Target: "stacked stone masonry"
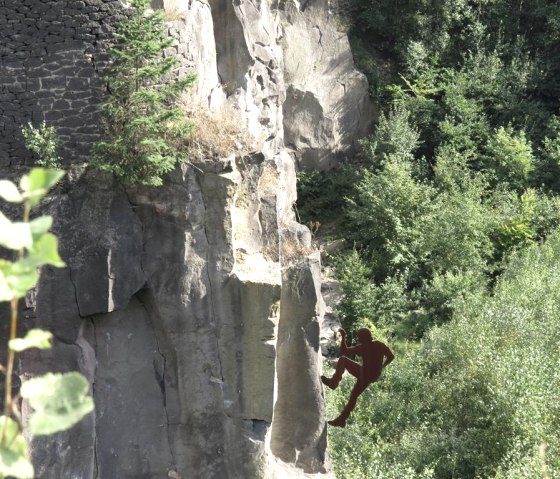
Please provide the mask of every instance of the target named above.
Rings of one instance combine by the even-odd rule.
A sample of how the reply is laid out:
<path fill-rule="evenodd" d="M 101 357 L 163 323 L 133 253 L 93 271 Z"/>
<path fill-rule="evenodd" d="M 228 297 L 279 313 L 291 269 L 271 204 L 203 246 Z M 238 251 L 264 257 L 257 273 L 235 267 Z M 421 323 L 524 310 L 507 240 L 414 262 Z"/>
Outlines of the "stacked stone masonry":
<path fill-rule="evenodd" d="M 20 129 L 29 122 L 36 127 L 44 121 L 56 129 L 62 148 L 62 155 L 65 164 L 87 162 L 92 144 L 100 137 L 98 106 L 107 91 L 103 76 L 108 57 L 106 51 L 111 41 L 114 25 L 127 13 L 119 0 L 0 0 L 0 167 L 12 164 L 33 164 L 29 153 L 24 147 Z M 181 73 L 186 73 L 186 60 L 181 58 Z M 181 56 L 177 46 L 166 53 Z"/>
<path fill-rule="evenodd" d="M 101 0 L 43 0 L 0 0 L 0 166 L 7 166 L 13 162 L 30 162 L 29 154 L 23 146 L 20 129 L 30 121 L 36 127 L 43 121 L 55 127 L 64 148 L 63 155 L 66 161 L 78 162 L 86 160 L 92 140 L 98 137 L 96 113 L 104 86 L 96 67 L 96 61 L 100 61 L 100 47 L 110 36 L 111 26 L 117 18 L 114 8 L 120 8 L 119 1 L 105 2 Z"/>

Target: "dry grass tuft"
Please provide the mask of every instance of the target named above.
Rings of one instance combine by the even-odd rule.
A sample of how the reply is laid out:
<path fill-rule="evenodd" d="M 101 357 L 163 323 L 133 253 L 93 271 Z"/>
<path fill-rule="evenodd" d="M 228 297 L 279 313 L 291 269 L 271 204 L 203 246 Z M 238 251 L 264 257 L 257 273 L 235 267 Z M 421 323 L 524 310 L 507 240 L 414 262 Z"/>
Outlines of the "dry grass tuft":
<path fill-rule="evenodd" d="M 174 8 L 164 10 L 163 12 L 163 16 L 164 18 L 167 22 L 180 21 L 184 20 L 186 18 L 187 14 L 188 13 L 183 10 L 182 10 L 177 7 L 172 7 Z"/>
<path fill-rule="evenodd" d="M 261 193 L 264 194 L 272 193 L 278 189 L 279 183 L 279 175 L 273 162 L 269 162 L 264 166 L 263 171 L 259 180 L 258 188 Z"/>
<path fill-rule="evenodd" d="M 247 154 L 254 148 L 255 140 L 249 133 L 239 112 L 228 105 L 220 111 L 212 112 L 204 108 L 190 105 L 185 101 L 182 105 L 187 119 L 193 126 L 191 132 L 185 142 L 191 160 L 206 160 L 226 157 L 234 153 L 240 156 Z"/>
<path fill-rule="evenodd" d="M 291 238 L 292 239 L 287 240 L 283 240 L 281 244 L 282 257 L 284 261 L 290 261 L 298 259 L 303 258 L 313 253 L 315 250 L 311 247 L 298 242 Z"/>

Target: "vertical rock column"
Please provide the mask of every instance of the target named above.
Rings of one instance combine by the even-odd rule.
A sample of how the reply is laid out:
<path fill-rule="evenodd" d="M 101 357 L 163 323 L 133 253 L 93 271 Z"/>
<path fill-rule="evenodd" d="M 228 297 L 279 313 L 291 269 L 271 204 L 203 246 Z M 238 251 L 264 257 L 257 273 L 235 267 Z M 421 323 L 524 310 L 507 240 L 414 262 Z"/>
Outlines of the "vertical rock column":
<path fill-rule="evenodd" d="M 325 473 L 326 428 L 324 404 L 320 380 L 321 368 L 319 346 L 319 322 L 323 312 L 323 304 L 320 292 L 320 259 L 317 253 L 293 262 L 283 270 L 283 274 L 280 322 L 278 335 L 277 356 L 278 396 L 275 406 L 271 440 L 271 452 L 284 463 L 292 464 L 308 473 Z"/>

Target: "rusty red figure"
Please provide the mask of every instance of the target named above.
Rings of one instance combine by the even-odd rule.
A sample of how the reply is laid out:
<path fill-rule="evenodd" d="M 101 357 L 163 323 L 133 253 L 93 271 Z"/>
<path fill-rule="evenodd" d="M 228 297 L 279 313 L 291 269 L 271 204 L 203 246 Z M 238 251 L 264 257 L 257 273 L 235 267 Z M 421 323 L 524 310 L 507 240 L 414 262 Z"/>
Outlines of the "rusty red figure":
<path fill-rule="evenodd" d="M 390 349 L 382 342 L 373 340 L 370 330 L 366 328 L 361 328 L 357 333 L 359 343 L 356 346 L 350 347 L 346 344 L 346 332 L 342 329 L 338 330 L 341 334 L 340 355 L 334 374 L 332 378 L 321 376 L 322 382 L 332 389 L 336 389 L 341 381 L 344 371 L 347 371 L 358 379 L 351 393 L 349 400 L 345 408 L 336 419 L 327 422 L 332 426 L 345 427 L 347 419 L 356 405 L 357 399 L 362 392 L 372 383 L 378 380 L 384 367 L 385 367 L 394 359 L 394 355 Z M 353 355 L 361 356 L 362 360 L 361 364 L 349 358 Z"/>

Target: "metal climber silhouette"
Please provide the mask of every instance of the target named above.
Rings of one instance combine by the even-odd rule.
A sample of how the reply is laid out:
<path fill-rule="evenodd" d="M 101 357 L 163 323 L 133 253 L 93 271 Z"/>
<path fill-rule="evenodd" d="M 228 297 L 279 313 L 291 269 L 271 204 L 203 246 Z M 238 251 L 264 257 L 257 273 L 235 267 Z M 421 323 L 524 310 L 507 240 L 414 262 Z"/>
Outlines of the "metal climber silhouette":
<path fill-rule="evenodd" d="M 372 383 L 378 380 L 384 367 L 385 367 L 394 359 L 394 355 L 390 349 L 382 342 L 373 340 L 370 330 L 366 328 L 360 328 L 357 333 L 359 343 L 356 346 L 350 347 L 346 344 L 346 333 L 343 328 L 339 330 L 341 335 L 340 356 L 333 377 L 328 379 L 326 376 L 321 376 L 322 383 L 335 390 L 341 381 L 344 371 L 347 371 L 358 379 L 352 391 L 348 403 L 344 409 L 337 418 L 328 422 L 331 426 L 345 427 L 347 419 L 356 405 L 357 399 L 362 392 Z M 349 358 L 353 355 L 361 356 L 363 363 L 361 364 Z"/>

